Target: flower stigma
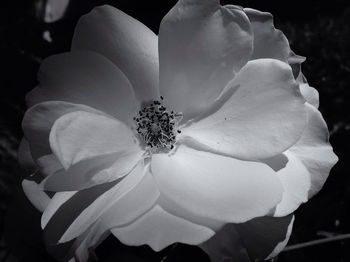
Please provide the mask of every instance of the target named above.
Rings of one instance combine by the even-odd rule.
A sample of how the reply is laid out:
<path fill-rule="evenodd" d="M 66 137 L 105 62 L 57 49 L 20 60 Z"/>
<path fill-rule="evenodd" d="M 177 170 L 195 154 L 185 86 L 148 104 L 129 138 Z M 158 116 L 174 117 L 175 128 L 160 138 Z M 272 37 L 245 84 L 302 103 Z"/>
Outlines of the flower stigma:
<path fill-rule="evenodd" d="M 141 109 L 135 117 L 133 118 L 136 123 L 136 130 L 139 135 L 144 143 L 147 149 L 152 153 L 164 152 L 168 152 L 173 149 L 176 142 L 176 135 L 182 132 L 178 129 L 178 125 L 183 116 L 180 112 L 170 111 L 160 102 L 164 99 L 161 95 L 160 100 L 155 100 L 149 105 Z"/>

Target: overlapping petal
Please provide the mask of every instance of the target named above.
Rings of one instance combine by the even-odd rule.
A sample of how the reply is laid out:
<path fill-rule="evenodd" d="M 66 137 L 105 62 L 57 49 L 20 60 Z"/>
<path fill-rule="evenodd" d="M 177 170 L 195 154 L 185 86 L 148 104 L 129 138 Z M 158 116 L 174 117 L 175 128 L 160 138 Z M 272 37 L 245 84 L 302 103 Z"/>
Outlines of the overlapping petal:
<path fill-rule="evenodd" d="M 76 27 L 72 43 L 72 50 L 87 50 L 94 51 L 103 55 L 110 60 L 123 71 L 133 86 L 136 96 L 139 101 L 146 101 L 159 98 L 158 81 L 159 76 L 158 59 L 158 39 L 156 35 L 144 25 L 121 11 L 111 6 L 105 5 L 93 9 L 90 13 L 81 17 Z"/>
<path fill-rule="evenodd" d="M 128 153 L 141 151 L 137 140 L 134 136 L 130 128 L 116 119 L 83 111 L 77 111 L 61 116 L 52 126 L 49 138 L 51 149 L 58 158 L 64 167 L 67 169 L 72 165 L 80 161 L 90 158 L 105 154 L 109 154 L 119 152 L 124 154 Z"/>
<path fill-rule="evenodd" d="M 291 69 L 287 64 L 274 59 L 258 59 L 249 62 L 230 83 L 223 96 L 229 94 L 228 98 L 221 107 L 217 108 L 206 117 L 182 129 L 182 140 L 188 145 L 208 151 L 250 160 L 268 158 L 283 152 L 295 143 L 301 136 L 307 120 L 304 100 L 294 79 Z"/>
<path fill-rule="evenodd" d="M 181 0 L 175 5 L 163 19 L 160 26 L 159 39 L 160 83 L 160 92 L 165 98 L 165 103 L 172 109 L 183 113 L 186 119 L 191 118 L 211 104 L 235 74 L 248 60 L 252 52 L 253 39 L 249 19 L 241 9 L 231 10 L 221 6 L 217 0 L 205 0 L 201 1 Z"/>
<path fill-rule="evenodd" d="M 33 157 L 35 161 L 42 156 L 47 155 L 52 153 L 49 143 L 49 135 L 52 127 L 55 121 L 60 117 L 68 113 L 79 111 L 83 111 L 90 112 L 101 115 L 106 115 L 103 112 L 82 104 L 77 104 L 61 101 L 47 101 L 35 105 L 26 111 L 22 123 L 22 127 L 26 140 L 28 140 L 30 149 L 30 153 Z"/>
<path fill-rule="evenodd" d="M 241 224 L 228 224 L 219 231 L 210 239 L 199 246 L 210 256 L 212 262 L 231 261 L 250 262 L 270 258 L 276 255 L 285 247 L 290 236 L 294 220 L 294 215 L 289 215 L 289 216 L 277 218 L 273 217 L 262 217 L 256 218 Z"/>
<path fill-rule="evenodd" d="M 90 249 L 94 247 L 108 235 L 110 234 L 110 229 L 116 227 L 121 227 L 130 224 L 142 215 L 152 209 L 156 202 L 159 196 L 159 192 L 156 186 L 154 179 L 151 174 L 147 170 L 149 169 L 145 168 L 145 173 L 140 182 L 133 188 L 131 190 L 116 201 L 113 201 L 113 205 L 110 206 L 89 229 L 77 238 L 74 244 L 75 246 L 75 255 L 79 261 L 86 261 L 89 255 Z"/>
<path fill-rule="evenodd" d="M 276 171 L 277 174 L 282 184 L 284 190 L 283 195 L 281 202 L 277 205 L 274 216 L 285 216 L 295 211 L 300 205 L 308 200 L 308 192 L 311 186 L 311 182 L 310 175 L 308 171 L 302 162 L 295 156 L 288 151 L 284 153 L 284 154 L 288 160 L 287 161 L 286 166 Z"/>
<path fill-rule="evenodd" d="M 42 225 L 44 228 L 44 232 L 48 242 L 54 244 L 58 242 L 63 243 L 71 240 L 85 232 L 104 212 L 108 210 L 116 203 L 140 183 L 144 174 L 143 167 L 143 163 L 141 163 L 133 169 L 128 176 L 121 180 L 107 183 L 84 190 L 73 193 L 65 193 L 65 195 L 60 194 L 53 198 L 47 209 L 44 213 L 42 221 Z"/>
<path fill-rule="evenodd" d="M 311 197 L 321 189 L 329 174 L 330 170 L 338 160 L 331 147 L 328 140 L 328 129 L 319 111 L 311 105 L 307 104 L 308 122 L 307 126 L 298 142 L 282 154 L 269 159 L 262 160 L 267 164 L 275 169 L 284 189 L 283 197 L 281 201 L 277 206 L 274 215 L 277 216 L 284 216 L 289 214 L 296 210 L 300 204 L 304 203 Z"/>
<path fill-rule="evenodd" d="M 35 208 L 42 212 L 46 209 L 50 201 L 50 199 L 48 195 L 43 191 L 39 184 L 32 180 L 30 180 L 24 179 L 22 182 L 22 186 L 24 193 L 26 196 L 28 198 Z"/>
<path fill-rule="evenodd" d="M 297 157 L 307 169 L 310 174 L 311 182 L 311 187 L 308 192 L 309 198 L 316 194 L 321 189 L 327 178 L 331 169 L 337 163 L 338 158 L 333 151 L 332 147 L 329 142 L 329 134 L 327 126 L 320 112 L 314 107 L 310 105 L 307 105 L 308 111 L 308 124 L 301 138 L 293 147 L 289 149 L 289 152 Z"/>
<path fill-rule="evenodd" d="M 254 50 L 252 55 L 251 60 L 261 58 L 271 58 L 280 60 L 284 62 L 287 62 L 291 52 L 288 40 L 282 32 L 274 27 L 273 21 L 273 17 L 270 13 L 248 8 L 243 9 L 251 22 L 254 38 Z"/>
<path fill-rule="evenodd" d="M 129 225 L 119 228 L 113 228 L 111 231 L 117 238 L 125 244 L 132 245 L 141 245 L 148 244 L 154 251 L 159 251 L 171 244 L 176 242 L 180 242 L 195 245 L 200 243 L 206 240 L 216 233 L 215 232 L 206 227 L 196 224 L 171 214 L 167 212 L 158 205 L 137 220 Z"/>
<path fill-rule="evenodd" d="M 73 51 L 75 52 L 64 53 L 52 56 L 44 60 L 39 70 L 38 77 L 40 85 L 27 94 L 26 100 L 29 106 L 48 100 L 60 100 L 73 103 L 84 104 L 114 116 L 120 120 L 130 124 L 136 109 L 139 105 L 136 101 L 134 93 L 129 81 L 120 69 L 109 60 L 103 56 L 93 52 L 87 51 Z"/>
<path fill-rule="evenodd" d="M 305 99 L 309 104 L 315 106 L 313 107 L 318 108 L 319 106 L 319 95 L 318 91 L 314 88 L 308 85 L 308 83 L 300 83 L 300 90 L 302 94 Z"/>
<path fill-rule="evenodd" d="M 157 154 L 152 156 L 151 168 L 162 193 L 183 208 L 204 217 L 226 222 L 243 222 L 255 217 L 265 215 L 269 213 L 281 199 L 282 195 L 282 187 L 278 179 L 273 170 L 266 165 L 261 163 L 244 161 L 200 151 L 181 146 L 177 150 L 174 154 L 169 155 L 163 154 Z"/>

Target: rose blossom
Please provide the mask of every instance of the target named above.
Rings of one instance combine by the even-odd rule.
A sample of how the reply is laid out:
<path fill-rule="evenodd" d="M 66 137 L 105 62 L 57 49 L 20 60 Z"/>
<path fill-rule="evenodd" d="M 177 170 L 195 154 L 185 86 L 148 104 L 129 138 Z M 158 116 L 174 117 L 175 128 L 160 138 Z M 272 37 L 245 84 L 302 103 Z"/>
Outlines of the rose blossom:
<path fill-rule="evenodd" d="M 42 64 L 38 74 L 39 85 L 27 95 L 28 110 L 23 119 L 24 138 L 19 151 L 20 162 L 34 174 L 22 182 L 24 191 L 33 204 L 43 213 L 41 223 L 47 248 L 60 260 L 87 261 L 90 249 L 95 247 L 111 233 L 126 245 L 149 245 L 156 252 L 176 242 L 201 246 L 215 262 L 226 256 L 239 258 L 264 259 L 278 254 L 287 243 L 292 227 L 294 210 L 320 190 L 337 158 L 329 144 L 327 127 L 318 109 L 318 92 L 308 85 L 300 69 L 303 58 L 292 53 L 285 35 L 274 28 L 271 14 L 231 5 L 221 6 L 217 0 L 180 0 L 162 20 L 158 37 L 142 24 L 119 10 L 110 6 L 97 7 L 79 20 L 74 34 L 71 51 L 49 57 Z M 69 247 L 61 250 L 62 244 Z"/>

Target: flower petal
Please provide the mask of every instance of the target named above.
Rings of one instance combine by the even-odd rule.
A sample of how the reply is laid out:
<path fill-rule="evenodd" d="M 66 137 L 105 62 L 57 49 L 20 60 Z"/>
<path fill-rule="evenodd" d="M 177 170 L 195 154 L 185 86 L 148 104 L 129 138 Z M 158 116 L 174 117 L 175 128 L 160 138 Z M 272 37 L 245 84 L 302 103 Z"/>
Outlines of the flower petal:
<path fill-rule="evenodd" d="M 75 104 L 62 101 L 47 101 L 35 105 L 26 111 L 22 122 L 22 126 L 25 138 L 27 139 L 30 145 L 30 149 L 35 161 L 42 156 L 47 155 L 52 153 L 49 143 L 49 135 L 52 127 L 54 123 L 57 119 L 65 114 L 70 113 L 76 111 L 85 111 L 97 114 L 104 115 L 104 113 L 88 106 L 83 105 L 79 104 Z"/>
<path fill-rule="evenodd" d="M 293 212 L 303 203 L 307 202 L 308 198 L 308 192 L 311 186 L 310 175 L 308 171 L 301 161 L 295 156 L 288 151 L 283 154 L 288 158 L 287 165 L 276 172 L 283 186 L 284 190 L 283 196 L 281 202 L 277 205 L 274 216 L 285 216 Z"/>
<path fill-rule="evenodd" d="M 199 246 L 210 256 L 212 262 L 231 261 L 245 261 L 247 262 L 261 260 L 277 255 L 286 245 L 290 235 L 294 219 L 294 215 L 289 215 L 289 216 L 277 218 L 273 217 L 262 217 L 256 218 L 241 224 L 227 224 L 210 239 Z"/>
<path fill-rule="evenodd" d="M 29 145 L 28 141 L 24 138 L 23 137 L 20 143 L 17 155 L 18 160 L 19 164 L 24 172 L 25 172 L 25 175 L 28 175 L 34 172 L 37 168 L 37 167 L 32 157 L 32 154 L 31 154 Z"/>
<path fill-rule="evenodd" d="M 55 171 L 54 173 L 49 175 L 43 180 L 41 184 L 44 189 L 48 191 L 52 191 L 56 192 L 61 191 L 69 191 L 80 190 L 121 179 L 133 169 L 141 158 L 142 152 L 132 152 L 125 154 L 119 153 L 105 154 L 95 157 L 83 160 L 73 165 L 69 168 L 67 170 L 63 168 Z M 50 168 L 44 168 L 47 170 Z"/>
<path fill-rule="evenodd" d="M 77 192 L 70 197 L 66 195 L 64 196 L 57 196 L 61 199 L 51 202 L 52 208 L 48 207 L 47 215 L 43 216 L 42 225 L 45 226 L 44 231 L 49 242 L 49 243 L 66 242 L 71 240 L 85 232 L 101 215 L 139 184 L 142 179 L 144 174 L 143 169 L 143 163 L 140 163 L 122 180 L 104 184 L 88 189 Z M 67 201 L 63 201 L 68 198 L 70 198 Z"/>
<path fill-rule="evenodd" d="M 249 8 L 245 8 L 243 9 L 251 22 L 253 32 L 254 36 L 254 49 L 253 54 L 251 59 L 268 58 L 272 58 L 280 60 L 286 63 L 291 51 L 288 40 L 282 32 L 274 27 L 273 21 L 273 17 L 270 13 L 264 12 Z"/>
<path fill-rule="evenodd" d="M 50 199 L 48 195 L 43 191 L 39 184 L 38 184 L 34 181 L 33 181 L 25 179 L 22 182 L 22 187 L 25 194 L 27 198 L 28 198 L 35 208 L 42 212 L 45 210 L 48 205 L 50 201 Z"/>
<path fill-rule="evenodd" d="M 319 106 L 319 95 L 318 91 L 314 88 L 310 86 L 306 83 L 301 83 L 300 86 L 300 90 L 303 96 L 308 103 L 312 105 L 316 108 L 320 107 Z"/>
<path fill-rule="evenodd" d="M 105 5 L 93 9 L 89 14 L 81 17 L 76 27 L 72 42 L 72 50 L 87 50 L 94 51 L 103 55 L 109 59 L 123 71 L 133 86 L 137 99 L 142 102 L 159 97 L 158 84 L 159 73 L 158 58 L 158 38 L 154 33 L 141 23 L 119 10 L 111 6 Z"/>
<path fill-rule="evenodd" d="M 38 75 L 40 85 L 27 95 L 26 99 L 29 106 L 48 100 L 60 100 L 80 104 L 85 104 L 92 107 L 114 116 L 125 123 L 130 123 L 138 105 L 137 105 L 132 88 L 128 80 L 121 70 L 110 61 L 101 55 L 93 52 L 85 51 L 73 51 L 75 52 L 64 53 L 52 56 L 44 60 L 40 68 Z"/>
<path fill-rule="evenodd" d="M 294 221 L 294 217 L 293 215 L 290 224 L 288 226 L 286 235 L 284 240 L 278 243 L 274 249 L 271 253 L 266 259 L 270 259 L 278 255 L 286 246 L 290 238 L 292 232 Z"/>
<path fill-rule="evenodd" d="M 131 130 L 124 124 L 116 119 L 96 114 L 83 111 L 75 111 L 77 112 L 68 113 L 57 119 L 52 127 L 49 138 L 51 148 L 53 152 L 58 158 L 66 170 L 72 165 L 80 161 L 101 155 L 113 153 L 128 153 L 141 151 L 136 138 L 133 135 Z"/>
<path fill-rule="evenodd" d="M 284 151 L 295 143 L 301 136 L 307 120 L 304 100 L 295 81 L 290 68 L 287 64 L 273 59 L 259 59 L 251 61 L 244 67 L 230 84 L 225 93 L 233 93 L 222 106 L 209 116 L 184 128 L 181 135 L 184 142 L 189 141 L 204 150 L 215 152 L 220 154 L 233 156 L 242 159 L 253 160 L 271 157 Z"/>
<path fill-rule="evenodd" d="M 206 240 L 216 233 L 209 228 L 199 225 L 198 225 L 173 215 L 167 212 L 158 205 L 157 205 L 151 210 L 131 224 L 123 227 L 114 227 L 111 231 L 120 241 L 127 245 L 135 245 L 137 246 L 147 244 L 155 251 L 159 251 L 168 246 L 176 242 L 186 243 L 187 244 L 196 245 Z"/>
<path fill-rule="evenodd" d="M 206 152 L 198 151 L 182 146 L 172 155 L 160 154 L 153 155 L 151 165 L 152 172 L 156 179 L 162 194 L 163 194 L 177 204 L 190 212 L 194 212 L 200 216 L 220 221 L 229 222 L 243 222 L 257 216 L 262 216 L 268 214 L 273 207 L 281 200 L 282 192 L 282 187 L 277 176 L 271 168 L 264 164 L 256 162 L 243 161 Z"/>
<path fill-rule="evenodd" d="M 75 256 L 82 261 L 89 255 L 89 250 L 97 245 L 104 237 L 110 233 L 110 229 L 118 226 L 122 226 L 130 223 L 153 208 L 159 196 L 159 192 L 153 177 L 149 172 L 146 172 L 143 177 L 140 183 L 134 187 L 131 191 L 126 194 L 112 205 L 109 209 L 105 211 L 91 228 L 81 236 L 77 238 L 80 246 L 76 249 Z"/>
<path fill-rule="evenodd" d="M 327 178 L 331 169 L 336 163 L 338 161 L 338 157 L 334 153 L 332 147 L 329 142 L 329 135 L 327 126 L 320 112 L 314 107 L 310 105 L 307 105 L 308 111 L 308 124 L 300 140 L 292 147 L 288 151 L 300 160 L 310 173 L 311 181 L 311 187 L 308 192 L 309 198 L 316 194 L 321 189 Z"/>
<path fill-rule="evenodd" d="M 205 0 L 201 1 L 183 0 L 177 3 L 163 19 L 160 26 L 159 39 L 160 81 L 160 92 L 165 98 L 165 102 L 171 109 L 184 113 L 184 117 L 188 119 L 204 109 L 217 97 L 236 72 L 249 60 L 252 50 L 252 33 L 249 20 L 242 10 L 231 10 L 221 6 L 217 0 Z"/>

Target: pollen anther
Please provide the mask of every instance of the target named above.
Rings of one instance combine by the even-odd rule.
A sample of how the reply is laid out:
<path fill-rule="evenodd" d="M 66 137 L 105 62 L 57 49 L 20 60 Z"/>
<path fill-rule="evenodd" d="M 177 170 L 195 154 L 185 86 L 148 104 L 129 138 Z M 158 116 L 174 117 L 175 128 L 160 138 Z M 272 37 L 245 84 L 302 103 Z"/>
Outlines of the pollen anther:
<path fill-rule="evenodd" d="M 168 111 L 165 106 L 163 106 L 161 102 L 156 100 L 146 107 L 142 108 L 134 118 L 133 118 L 136 122 L 136 130 L 139 135 L 142 139 L 147 149 L 151 150 L 152 152 L 156 152 L 160 151 L 165 152 L 169 151 L 174 148 L 174 145 L 176 141 L 176 135 L 181 133 L 181 131 L 177 129 L 177 127 L 182 118 L 182 113 L 172 111 Z M 161 95 L 161 101 L 163 98 Z"/>

